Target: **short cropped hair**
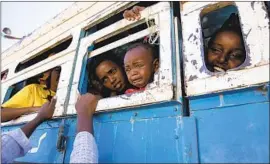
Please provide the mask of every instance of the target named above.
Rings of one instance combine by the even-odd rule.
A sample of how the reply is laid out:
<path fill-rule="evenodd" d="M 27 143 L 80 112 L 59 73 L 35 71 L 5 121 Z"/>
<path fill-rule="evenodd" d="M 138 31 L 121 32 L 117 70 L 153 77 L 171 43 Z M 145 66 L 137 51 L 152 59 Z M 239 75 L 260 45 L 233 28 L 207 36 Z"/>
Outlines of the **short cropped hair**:
<path fill-rule="evenodd" d="M 127 50 L 127 52 L 128 52 L 133 49 L 139 47 L 141 47 L 148 51 L 152 54 L 153 59 L 154 59 L 158 58 L 158 54 L 157 54 L 155 49 L 152 45 L 147 43 L 143 43 L 139 42 L 140 43 L 135 43 L 129 46 Z"/>

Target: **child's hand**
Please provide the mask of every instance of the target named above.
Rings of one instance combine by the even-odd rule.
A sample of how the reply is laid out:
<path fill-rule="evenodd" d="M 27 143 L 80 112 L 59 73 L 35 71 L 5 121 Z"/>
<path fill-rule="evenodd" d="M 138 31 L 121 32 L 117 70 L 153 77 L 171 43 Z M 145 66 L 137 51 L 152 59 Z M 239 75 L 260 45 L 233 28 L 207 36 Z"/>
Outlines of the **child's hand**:
<path fill-rule="evenodd" d="M 52 118 L 55 108 L 56 100 L 56 98 L 52 98 L 52 100 L 48 102 L 47 102 L 43 105 L 41 107 L 38 111 L 38 113 L 37 117 L 42 121 Z"/>
<path fill-rule="evenodd" d="M 146 8 L 144 7 L 139 6 L 135 6 L 130 10 L 126 10 L 123 15 L 124 18 L 130 21 L 139 20 L 141 18 L 140 11 L 144 10 Z"/>

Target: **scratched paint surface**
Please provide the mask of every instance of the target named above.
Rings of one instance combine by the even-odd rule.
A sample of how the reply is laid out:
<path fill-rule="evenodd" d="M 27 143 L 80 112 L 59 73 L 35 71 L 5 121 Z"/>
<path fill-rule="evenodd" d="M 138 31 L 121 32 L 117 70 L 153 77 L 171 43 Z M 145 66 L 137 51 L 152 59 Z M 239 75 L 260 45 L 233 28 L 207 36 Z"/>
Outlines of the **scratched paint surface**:
<path fill-rule="evenodd" d="M 112 112 L 100 113 L 95 116 L 94 121 L 94 126 L 95 136 L 99 151 L 99 162 L 191 162 L 189 163 L 199 162 L 269 162 L 269 84 L 265 91 L 261 86 L 225 93 L 221 97 L 214 94 L 212 100 L 210 95 L 203 97 L 192 98 L 190 106 L 195 107 L 190 117 L 182 117 L 181 110 L 181 105 L 177 102 L 158 103 L 158 104 Z M 58 128 L 60 121 L 54 121 L 48 124 L 46 123 L 41 125 L 31 138 L 34 148 L 39 147 L 36 154 L 29 153 L 23 158 L 17 159 L 17 161 L 26 162 L 44 162 L 55 163 L 64 160 L 67 164 L 70 159 L 70 154 L 72 150 L 76 132 L 76 117 L 66 118 L 67 129 L 67 144 L 65 157 L 56 150 L 56 143 Z M 16 128 L 16 126 L 4 127 L 3 131 Z M 46 132 L 46 136 L 39 145 L 40 139 Z M 197 108 L 202 104 L 202 108 Z M 196 101 L 201 104 L 195 104 Z"/>
<path fill-rule="evenodd" d="M 186 91 L 187 95 L 190 96 L 209 94 L 226 90 L 230 90 L 242 87 L 268 82 L 269 80 L 269 18 L 263 6 L 263 2 L 235 2 L 239 13 L 242 31 L 246 49 L 247 58 L 240 68 L 228 71 L 224 74 L 214 74 L 210 72 L 205 68 L 204 57 L 204 52 L 200 14 L 203 9 L 208 5 L 219 2 L 204 2 L 200 3 L 194 2 L 188 2 L 183 5 L 183 8 L 181 13 L 183 40 L 183 49 L 185 77 Z M 250 77 L 257 77 L 251 79 Z M 255 20 L 257 21 L 250 21 Z"/>
<path fill-rule="evenodd" d="M 184 122 L 180 112 L 180 106 L 175 102 L 170 102 L 146 107 L 142 107 L 139 109 L 135 108 L 130 110 L 118 111 L 98 114 L 94 119 L 95 125 L 95 136 L 99 151 L 99 162 L 115 162 L 113 163 L 122 162 L 180 162 L 184 160 L 183 153 L 183 141 L 184 137 L 182 131 L 187 126 L 183 126 Z M 69 140 L 67 144 L 71 147 L 75 136 L 75 124 L 71 124 L 68 136 Z M 65 161 L 68 162 L 71 153 L 70 148 L 66 153 L 66 157 Z"/>
<path fill-rule="evenodd" d="M 198 133 L 198 146 L 200 162 L 206 163 L 213 162 L 217 163 L 232 162 L 258 162 L 269 163 L 269 83 L 265 90 L 260 87 L 256 87 L 243 90 L 240 90 L 216 96 L 207 96 L 194 99 L 190 101 L 190 107 L 192 108 L 191 115 L 196 118 Z"/>
<path fill-rule="evenodd" d="M 213 94 L 190 98 L 190 107 L 191 111 L 203 110 L 208 109 L 215 108 L 219 108 L 227 106 L 231 106 L 247 104 L 254 103 L 265 102 L 269 102 L 269 84 L 264 84 L 262 85 L 250 88 L 238 90 L 236 91 L 225 92 L 218 94 Z"/>
<path fill-rule="evenodd" d="M 37 128 L 31 136 L 30 138 L 30 142 L 32 146 L 32 148 L 24 157 L 18 158 L 14 161 L 19 162 L 42 163 L 61 163 L 63 159 L 63 154 L 57 151 L 56 147 L 57 139 L 58 129 L 60 122 L 56 120 L 54 121 L 45 122 Z M 6 127 L 2 128 L 2 132 L 18 128 L 21 126 L 19 125 L 20 126 L 16 126 Z"/>

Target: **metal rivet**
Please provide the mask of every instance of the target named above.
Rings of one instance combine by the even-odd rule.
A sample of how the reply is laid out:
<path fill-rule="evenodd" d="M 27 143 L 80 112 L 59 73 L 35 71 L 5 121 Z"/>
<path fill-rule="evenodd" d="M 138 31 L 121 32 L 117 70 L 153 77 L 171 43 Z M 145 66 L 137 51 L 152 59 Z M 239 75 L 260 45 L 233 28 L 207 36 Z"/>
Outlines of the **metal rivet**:
<path fill-rule="evenodd" d="M 175 135 L 175 139 L 179 139 L 178 135 Z"/>
<path fill-rule="evenodd" d="M 177 111 L 178 110 L 176 106 L 174 109 L 174 111 Z"/>
<path fill-rule="evenodd" d="M 136 111 L 134 114 L 135 118 L 138 114 Z"/>

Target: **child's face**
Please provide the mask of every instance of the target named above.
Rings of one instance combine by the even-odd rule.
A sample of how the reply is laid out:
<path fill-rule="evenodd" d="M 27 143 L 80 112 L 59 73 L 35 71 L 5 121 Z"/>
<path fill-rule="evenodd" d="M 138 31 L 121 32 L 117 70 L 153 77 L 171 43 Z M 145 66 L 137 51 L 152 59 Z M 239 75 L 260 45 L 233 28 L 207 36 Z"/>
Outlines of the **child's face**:
<path fill-rule="evenodd" d="M 124 59 L 124 65 L 127 76 L 129 81 L 132 85 L 136 87 L 141 88 L 145 87 L 152 79 L 154 74 L 158 67 L 158 61 L 157 59 L 153 60 L 153 56 L 152 55 L 149 51 L 142 47 L 136 47 L 127 52 Z"/>
<path fill-rule="evenodd" d="M 109 60 L 105 60 L 98 65 L 96 69 L 96 75 L 97 75 L 99 79 L 105 87 L 113 91 L 121 92 L 125 88 L 126 84 L 124 76 L 122 71 L 118 65 L 113 62 Z"/>
<path fill-rule="evenodd" d="M 243 45 L 240 36 L 233 32 L 222 32 L 218 34 L 210 47 L 208 47 L 207 58 L 208 69 L 213 72 L 218 71 L 227 71 L 228 69 L 232 69 L 237 67 L 243 63 L 245 59 L 245 53 Z"/>

